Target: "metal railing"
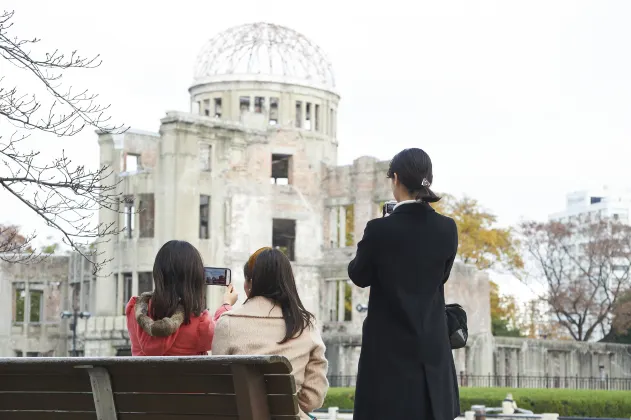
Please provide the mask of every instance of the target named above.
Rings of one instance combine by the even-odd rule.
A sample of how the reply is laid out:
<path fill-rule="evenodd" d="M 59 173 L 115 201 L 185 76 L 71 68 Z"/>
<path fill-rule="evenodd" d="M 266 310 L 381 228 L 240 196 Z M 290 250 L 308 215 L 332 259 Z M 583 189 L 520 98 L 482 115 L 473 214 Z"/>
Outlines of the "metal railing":
<path fill-rule="evenodd" d="M 502 375 L 472 375 L 461 373 L 458 377 L 459 387 L 498 387 L 521 388 L 549 388 L 572 389 L 605 390 L 631 390 L 631 377 L 625 378 L 595 377 L 563 376 L 552 376 L 546 375 L 542 376 Z M 331 387 L 354 387 L 356 384 L 356 376 L 347 376 L 333 375 L 328 377 L 329 383 Z"/>
<path fill-rule="evenodd" d="M 334 376 L 328 376 L 329 386 L 332 387 L 355 387 L 356 383 L 356 376 L 339 376 L 332 375 Z"/>
<path fill-rule="evenodd" d="M 470 375 L 461 372 L 458 378 L 460 387 L 499 387 L 522 388 L 548 388 L 571 389 L 606 390 L 631 390 L 631 377 L 626 378 L 594 377 L 564 376 L 553 376 L 549 375 L 539 376 L 507 375 Z"/>

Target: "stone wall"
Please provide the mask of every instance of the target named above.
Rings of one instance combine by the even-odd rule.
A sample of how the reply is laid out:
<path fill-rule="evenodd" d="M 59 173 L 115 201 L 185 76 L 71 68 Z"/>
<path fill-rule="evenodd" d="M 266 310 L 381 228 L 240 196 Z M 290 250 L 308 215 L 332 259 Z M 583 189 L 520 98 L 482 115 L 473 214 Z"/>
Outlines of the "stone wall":
<path fill-rule="evenodd" d="M 118 350 L 128 350 L 130 346 L 129 336 L 127 331 L 126 316 L 111 316 L 107 317 L 101 316 L 85 320 L 79 320 L 78 325 L 77 332 L 80 339 L 80 348 L 84 348 L 84 355 L 87 357 L 107 357 L 116 356 Z"/>
<path fill-rule="evenodd" d="M 501 376 L 543 377 L 542 376 L 561 377 L 598 378 L 605 375 L 611 378 L 631 378 L 631 346 L 619 344 L 587 342 L 524 339 L 505 337 L 494 337 L 494 356 L 495 374 Z"/>
<path fill-rule="evenodd" d="M 68 322 L 61 319 L 61 313 L 70 303 L 68 295 L 69 257 L 53 255 L 39 261 L 26 264 L 0 262 L 0 321 L 0 356 L 30 355 L 63 356 L 67 355 L 68 335 Z M 17 294 L 22 291 L 23 306 L 18 311 L 17 304 Z M 23 319 L 18 319 L 18 312 L 23 313 Z M 33 305 L 33 310 L 28 309 Z"/>

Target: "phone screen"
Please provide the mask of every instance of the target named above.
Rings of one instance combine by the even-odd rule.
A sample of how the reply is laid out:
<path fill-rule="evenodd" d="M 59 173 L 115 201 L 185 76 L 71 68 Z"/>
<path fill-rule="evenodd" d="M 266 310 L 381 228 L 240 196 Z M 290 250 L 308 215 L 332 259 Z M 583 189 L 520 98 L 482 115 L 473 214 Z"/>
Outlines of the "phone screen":
<path fill-rule="evenodd" d="M 231 269 L 227 268 L 204 267 L 205 273 L 205 280 L 207 285 L 227 286 L 231 284 Z"/>
<path fill-rule="evenodd" d="M 387 215 L 391 214 L 394 210 L 395 205 L 396 207 L 397 202 L 395 201 L 389 201 L 385 203 L 384 203 L 382 212 L 384 217 Z"/>

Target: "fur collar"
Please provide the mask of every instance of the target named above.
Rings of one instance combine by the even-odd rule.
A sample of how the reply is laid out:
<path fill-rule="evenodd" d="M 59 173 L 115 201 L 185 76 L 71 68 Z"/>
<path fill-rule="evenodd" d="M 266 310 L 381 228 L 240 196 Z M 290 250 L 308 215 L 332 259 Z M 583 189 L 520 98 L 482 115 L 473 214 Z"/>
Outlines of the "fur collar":
<path fill-rule="evenodd" d="M 184 312 L 183 308 L 180 304 L 176 311 L 171 317 L 167 317 L 155 321 L 148 316 L 149 304 L 152 296 L 152 292 L 145 292 L 139 296 L 135 304 L 134 310 L 137 323 L 147 334 L 153 337 L 166 337 L 172 335 L 177 331 L 184 321 Z"/>

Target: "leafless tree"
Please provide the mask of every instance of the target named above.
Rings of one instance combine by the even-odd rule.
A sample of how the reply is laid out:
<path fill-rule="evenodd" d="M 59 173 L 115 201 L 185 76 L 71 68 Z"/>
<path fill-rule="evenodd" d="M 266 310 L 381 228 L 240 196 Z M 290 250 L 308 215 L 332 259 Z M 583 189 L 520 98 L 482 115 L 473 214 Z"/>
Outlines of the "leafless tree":
<path fill-rule="evenodd" d="M 540 275 L 547 287 L 546 299 L 552 316 L 566 329 L 573 339 L 580 341 L 589 341 L 599 329 L 604 337 L 611 331 L 614 310 L 620 297 L 630 290 L 631 275 L 630 271 L 631 259 L 631 228 L 616 220 L 594 216 L 580 216 L 569 222 L 550 221 L 546 223 L 526 222 L 521 225 L 524 246 L 540 270 Z"/>
<path fill-rule="evenodd" d="M 88 126 L 100 132 L 123 133 L 125 128 L 110 123 L 105 113 L 109 107 L 96 104 L 97 95 L 84 90 L 75 91 L 72 87 L 63 87 L 62 78 L 69 69 L 91 69 L 100 65 L 99 56 L 88 58 L 81 56 L 75 51 L 68 55 L 56 51 L 39 54 L 30 51 L 40 40 L 36 38 L 28 40 L 10 36 L 14 12 L 5 11 L 0 16 L 0 57 L 15 67 L 17 73 L 32 80 L 23 86 L 42 91 L 43 95 L 36 95 L 33 91 L 27 92 L 20 86 L 6 86 L 6 77 L 0 74 L 0 126 L 12 126 L 9 136 L 0 132 L 0 185 L 5 192 L 13 196 L 27 209 L 37 214 L 49 226 L 61 233 L 64 242 L 93 263 L 96 272 L 107 261 L 100 261 L 94 250 L 96 241 L 108 240 L 110 235 L 117 233 L 115 224 L 99 224 L 94 221 L 95 211 L 103 207 L 117 211 L 121 199 L 114 184 L 105 181 L 112 172 L 105 166 L 93 170 L 73 163 L 62 150 L 56 158 L 40 156 L 40 152 L 27 149 L 28 139 L 31 135 L 45 133 L 59 137 L 74 136 Z M 0 259 L 11 262 L 26 262 L 38 257 L 30 248 L 34 235 L 24 236 L 22 240 L 16 241 L 17 230 L 9 226 L 0 237 Z"/>

